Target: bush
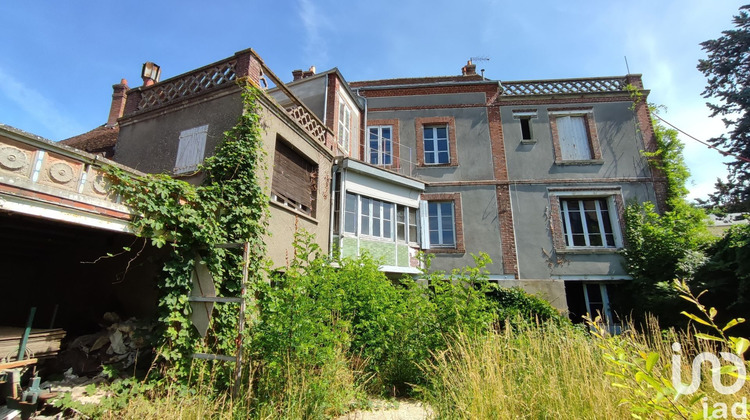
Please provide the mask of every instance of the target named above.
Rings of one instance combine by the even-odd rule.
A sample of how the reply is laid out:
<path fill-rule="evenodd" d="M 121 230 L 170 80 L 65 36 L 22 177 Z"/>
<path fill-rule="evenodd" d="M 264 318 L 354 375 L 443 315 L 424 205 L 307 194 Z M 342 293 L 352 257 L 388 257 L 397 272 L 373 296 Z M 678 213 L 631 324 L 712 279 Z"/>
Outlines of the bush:
<path fill-rule="evenodd" d="M 548 302 L 536 296 L 530 294 L 518 287 L 510 288 L 500 287 L 488 294 L 489 298 L 497 304 L 497 309 L 498 321 L 503 322 L 517 323 L 520 320 L 539 322 L 551 321 L 558 325 L 569 325 L 570 321 Z"/>

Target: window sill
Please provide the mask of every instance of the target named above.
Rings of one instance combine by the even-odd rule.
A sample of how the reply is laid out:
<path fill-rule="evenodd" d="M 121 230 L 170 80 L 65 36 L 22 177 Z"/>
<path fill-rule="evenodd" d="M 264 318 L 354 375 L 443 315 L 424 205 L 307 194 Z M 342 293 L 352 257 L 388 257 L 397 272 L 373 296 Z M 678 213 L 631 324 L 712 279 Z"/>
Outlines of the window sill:
<path fill-rule="evenodd" d="M 562 249 L 555 249 L 556 254 L 617 254 L 620 250 L 620 248 L 564 248 Z"/>
<path fill-rule="evenodd" d="M 532 145 L 537 143 L 537 140 L 535 139 L 522 139 L 520 143 L 526 145 Z"/>
<path fill-rule="evenodd" d="M 453 254 L 465 254 L 465 250 L 463 249 L 451 248 L 429 248 L 431 249 L 424 250 L 424 252 L 431 253 Z"/>
<path fill-rule="evenodd" d="M 443 168 L 458 167 L 458 164 L 449 163 L 447 164 L 419 164 L 415 166 L 418 168 Z"/>
<path fill-rule="evenodd" d="M 592 159 L 590 160 L 555 160 L 555 164 L 559 165 L 568 166 L 573 166 L 594 165 L 600 165 L 604 164 L 604 159 Z"/>
<path fill-rule="evenodd" d="M 300 211 L 297 210 L 271 199 L 270 198 L 269 203 L 273 206 L 286 211 L 309 221 L 315 224 L 319 223 L 317 219 Z"/>

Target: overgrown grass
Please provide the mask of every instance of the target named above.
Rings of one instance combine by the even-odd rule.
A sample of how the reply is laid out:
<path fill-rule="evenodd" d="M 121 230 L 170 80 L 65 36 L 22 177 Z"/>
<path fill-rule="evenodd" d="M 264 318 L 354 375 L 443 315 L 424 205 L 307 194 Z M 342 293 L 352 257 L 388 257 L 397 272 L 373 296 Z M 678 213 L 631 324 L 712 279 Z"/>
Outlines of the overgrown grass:
<path fill-rule="evenodd" d="M 640 394 L 638 389 L 612 385 L 624 382 L 611 374 L 618 371 L 604 356 L 611 348 L 609 340 L 623 344 L 625 348 L 659 353 L 659 358 L 654 368 L 654 376 L 667 381 L 671 381 L 672 342 L 680 342 L 682 347 L 682 369 L 684 380 L 689 382 L 690 363 L 694 355 L 704 351 L 718 354 L 718 349 L 707 342 L 696 339 L 690 334 L 661 331 L 653 320 L 645 332 L 630 331 L 620 336 L 597 339 L 581 329 L 557 326 L 551 323 L 536 325 L 527 323 L 488 334 L 482 337 L 470 338 L 460 334 L 450 342 L 447 350 L 436 354 L 433 360 L 423 366 L 431 383 L 422 389 L 424 398 L 434 408 L 437 419 L 499 419 L 503 418 L 608 419 L 631 418 L 631 410 L 640 403 L 647 402 L 657 394 Z M 732 404 L 750 396 L 747 384 L 736 395 L 721 395 L 712 388 L 708 366 L 704 366 L 700 392 L 704 393 L 708 400 L 696 400 L 690 405 L 690 396 L 681 396 L 678 401 L 687 406 L 692 406 L 692 412 L 701 411 L 704 401 L 710 410 L 715 403 Z M 614 356 L 633 362 L 641 356 L 624 352 Z M 635 383 L 640 383 L 644 389 L 648 386 L 635 378 L 629 378 Z M 673 418 L 665 415 L 656 418 Z"/>

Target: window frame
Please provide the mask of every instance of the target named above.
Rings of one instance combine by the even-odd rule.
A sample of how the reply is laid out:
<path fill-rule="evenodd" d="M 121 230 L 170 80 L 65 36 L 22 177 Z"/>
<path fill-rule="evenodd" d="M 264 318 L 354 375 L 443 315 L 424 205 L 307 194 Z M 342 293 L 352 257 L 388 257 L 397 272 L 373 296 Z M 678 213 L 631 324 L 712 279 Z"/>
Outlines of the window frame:
<path fill-rule="evenodd" d="M 338 145 L 347 153 L 349 153 L 351 149 L 352 113 L 353 114 L 352 110 L 344 97 L 340 95 L 339 96 L 338 125 Z"/>
<path fill-rule="evenodd" d="M 400 158 L 400 123 L 398 119 L 372 119 L 367 121 L 367 127 L 366 136 L 362 142 L 361 155 L 366 158 L 361 160 L 370 163 L 369 146 L 370 127 L 378 127 L 391 126 L 391 151 L 392 163 L 388 165 L 375 165 L 382 167 L 397 169 L 401 167 Z"/>
<path fill-rule="evenodd" d="M 560 199 L 561 207 L 561 215 L 563 223 L 563 233 L 565 237 L 566 247 L 571 248 L 615 248 L 614 232 L 608 199 L 604 197 L 568 197 Z M 593 213 L 596 215 L 596 228 L 598 232 L 594 232 L 593 226 L 590 226 L 586 213 L 592 212 L 584 208 L 584 201 L 593 201 L 594 207 Z M 571 220 L 573 213 L 577 213 L 580 217 L 581 233 L 575 232 Z M 575 240 L 574 235 L 582 235 L 585 245 L 575 245 Z M 602 245 L 592 245 L 592 242 L 597 236 Z M 609 221 L 609 232 L 606 228 L 605 221 Z M 610 241 L 608 237 L 611 235 L 612 246 L 609 245 Z M 571 205 L 577 205 L 577 208 L 571 208 Z M 602 205 L 606 206 L 603 210 Z"/>
<path fill-rule="evenodd" d="M 278 134 L 274 146 L 274 153 L 272 175 L 270 181 L 270 203 L 312 219 L 316 219 L 317 210 L 318 174 L 320 169 L 318 164 L 313 161 L 306 155 Z M 309 183 L 302 192 L 310 195 L 309 206 L 295 199 L 295 196 L 302 195 L 299 191 L 283 191 L 283 187 L 296 186 L 297 182 L 288 180 L 297 180 L 305 178 L 298 176 L 289 176 L 289 173 L 299 172 L 305 170 Z M 288 168 L 290 172 L 285 172 L 279 162 L 280 156 L 295 165 Z M 291 157 L 284 154 L 293 153 Z"/>
<path fill-rule="evenodd" d="M 420 212 L 418 216 L 420 220 L 421 243 L 423 251 L 433 253 L 465 253 L 462 213 L 461 193 L 425 193 L 421 195 Z M 453 206 L 453 212 L 454 246 L 436 246 L 429 241 L 430 226 L 429 225 L 429 202 L 452 202 Z"/>
<path fill-rule="evenodd" d="M 393 165 L 393 127 L 389 125 L 371 125 L 367 127 L 367 144 L 365 156 L 367 156 L 368 163 L 377 166 L 383 166 L 388 167 Z M 376 148 L 372 148 L 372 135 L 375 134 L 377 144 Z M 389 137 L 386 138 L 383 134 L 384 129 L 389 130 Z M 373 162 L 373 154 L 376 154 L 375 162 Z M 389 162 L 385 162 L 387 156 Z M 372 133 L 374 129 L 376 132 Z M 388 146 L 386 149 L 386 143 Z"/>
<path fill-rule="evenodd" d="M 619 187 L 607 187 L 603 188 L 589 187 L 583 187 L 579 189 L 562 187 L 558 188 L 549 187 L 548 190 L 550 202 L 551 218 L 551 229 L 554 248 L 557 253 L 617 253 L 624 245 L 623 233 L 624 229 L 624 208 L 623 199 Z M 563 212 L 563 200 L 583 200 L 586 199 L 605 199 L 614 242 L 614 246 L 581 246 L 569 245 L 566 241 L 566 216 Z"/>
<path fill-rule="evenodd" d="M 532 144 L 536 143 L 536 139 L 534 134 L 534 130 L 532 120 L 537 119 L 538 115 L 536 109 L 521 109 L 517 110 L 512 110 L 513 119 L 518 120 L 519 124 L 518 125 L 521 133 L 520 140 L 521 144 Z M 524 122 L 526 122 L 528 129 L 529 133 L 529 137 L 527 138 L 524 137 Z"/>
<path fill-rule="evenodd" d="M 555 163 L 559 165 L 575 165 L 598 164 L 604 163 L 602 159 L 601 150 L 596 127 L 593 107 L 584 107 L 582 108 L 552 108 L 548 109 L 549 121 L 554 149 L 555 157 Z M 558 119 L 564 117 L 579 117 L 583 119 L 590 154 L 590 158 L 586 159 L 564 159 L 559 130 Z"/>
<path fill-rule="evenodd" d="M 424 117 L 415 119 L 417 158 L 417 166 L 426 167 L 453 167 L 458 166 L 457 141 L 455 123 L 455 117 Z M 446 130 L 448 150 L 448 163 L 426 163 L 426 155 L 424 130 L 428 127 L 437 127 L 440 126 L 445 126 Z M 437 146 L 437 140 L 435 145 Z"/>
<path fill-rule="evenodd" d="M 359 237 L 367 239 L 406 244 L 413 242 L 408 230 L 409 222 L 409 209 L 417 209 L 405 205 L 378 199 L 352 192 L 346 191 L 344 206 L 343 235 L 353 237 Z M 399 208 L 404 208 L 404 223 L 406 240 L 398 240 L 398 212 Z M 347 226 L 346 220 L 348 215 L 353 216 L 354 224 L 353 230 Z M 350 199 L 354 200 L 355 214 L 346 205 L 351 203 Z M 373 227 L 377 223 L 380 232 L 375 236 Z M 367 234 L 362 230 L 365 225 L 367 226 Z M 388 236 L 385 236 L 387 226 Z"/>

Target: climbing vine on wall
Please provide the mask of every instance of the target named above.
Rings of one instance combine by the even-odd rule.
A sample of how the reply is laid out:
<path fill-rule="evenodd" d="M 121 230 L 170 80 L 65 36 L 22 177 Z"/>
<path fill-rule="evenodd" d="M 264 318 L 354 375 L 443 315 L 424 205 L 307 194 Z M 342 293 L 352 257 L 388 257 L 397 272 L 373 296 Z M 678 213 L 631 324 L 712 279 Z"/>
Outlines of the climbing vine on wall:
<path fill-rule="evenodd" d="M 159 321 L 161 328 L 160 356 L 174 368 L 173 372 L 180 378 L 187 377 L 193 352 L 198 348 L 221 354 L 234 354 L 239 305 L 215 304 L 209 335 L 204 342 L 200 342 L 198 333 L 191 325 L 188 298 L 191 287 L 191 272 L 199 255 L 213 275 L 218 296 L 239 296 L 242 284 L 242 264 L 241 249 L 216 248 L 216 244 L 250 242 L 249 284 L 256 284 L 263 272 L 265 251 L 263 237 L 267 230 L 268 196 L 263 190 L 266 171 L 257 100 L 262 93 L 256 88 L 243 83 L 243 111 L 236 125 L 224 134 L 224 140 L 199 169 L 205 176 L 201 185 L 196 186 L 164 174 L 135 177 L 115 167 L 105 168 L 113 181 L 112 188 L 137 215 L 131 223 L 137 235 L 150 239 L 154 246 L 168 248 L 169 255 L 163 269 L 164 273 L 158 284 L 160 290 Z"/>

